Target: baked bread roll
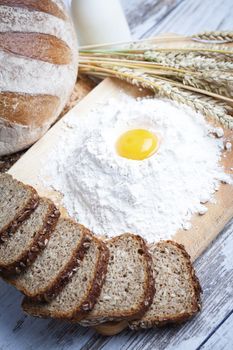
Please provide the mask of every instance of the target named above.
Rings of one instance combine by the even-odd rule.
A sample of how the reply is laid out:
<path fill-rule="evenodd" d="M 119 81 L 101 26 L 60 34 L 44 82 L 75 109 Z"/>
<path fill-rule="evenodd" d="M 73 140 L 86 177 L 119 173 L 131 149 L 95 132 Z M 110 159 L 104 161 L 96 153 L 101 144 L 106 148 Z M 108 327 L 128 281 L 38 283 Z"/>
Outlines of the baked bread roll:
<path fill-rule="evenodd" d="M 57 118 L 67 102 L 74 87 L 77 75 L 78 59 L 77 41 L 72 23 L 61 0 L 45 0 L 41 1 L 29 0 L 0 0 L 0 155 L 6 155 L 24 149 L 40 138 Z"/>

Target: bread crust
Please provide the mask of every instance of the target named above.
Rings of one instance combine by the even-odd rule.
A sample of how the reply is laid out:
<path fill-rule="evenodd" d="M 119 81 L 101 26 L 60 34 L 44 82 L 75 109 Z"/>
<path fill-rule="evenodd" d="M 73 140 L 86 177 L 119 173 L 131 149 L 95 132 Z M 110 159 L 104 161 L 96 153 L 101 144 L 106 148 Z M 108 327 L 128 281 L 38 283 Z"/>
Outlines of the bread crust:
<path fill-rule="evenodd" d="M 11 7 L 15 7 L 24 8 L 28 10 L 29 11 L 38 11 L 46 13 L 54 16 L 64 20 L 67 18 L 65 14 L 53 1 L 49 0 L 38 1 L 30 0 L 0 0 L 0 5 Z"/>
<path fill-rule="evenodd" d="M 77 307 L 72 313 L 63 312 L 59 311 L 58 313 L 51 312 L 48 310 L 44 310 L 41 312 L 40 308 L 35 307 L 31 304 L 27 305 L 28 298 L 25 297 L 22 303 L 23 310 L 27 313 L 39 317 L 51 317 L 59 319 L 74 321 L 76 322 L 84 317 L 94 306 L 98 298 L 107 273 L 107 266 L 109 257 L 109 253 L 108 249 L 103 241 L 98 240 L 96 237 L 92 236 L 91 239 L 95 240 L 99 247 L 99 255 L 97 263 L 95 269 L 95 274 L 94 279 L 91 285 L 87 295 L 82 304 Z"/>
<path fill-rule="evenodd" d="M 202 289 L 198 278 L 195 273 L 194 269 L 191 262 L 191 259 L 184 246 L 174 241 L 167 240 L 161 242 L 163 243 L 165 242 L 173 245 L 174 247 L 178 248 L 181 253 L 186 261 L 187 268 L 190 274 L 191 282 L 194 289 L 194 293 L 192 305 L 192 308 L 190 312 L 179 313 L 175 314 L 171 317 L 160 317 L 156 320 L 151 319 L 151 320 L 130 322 L 129 325 L 130 329 L 135 330 L 146 328 L 151 328 L 156 326 L 158 327 L 166 325 L 172 323 L 181 323 L 189 319 L 194 316 L 197 312 L 201 310 L 201 297 Z"/>
<path fill-rule="evenodd" d="M 62 40 L 53 35 L 49 34 L 25 32 L 11 32 L 1 33 L 0 31 L 0 48 L 5 51 L 17 55 L 46 62 L 53 64 L 62 65 L 70 64 L 72 60 L 72 54 L 71 50 L 67 44 Z"/>
<path fill-rule="evenodd" d="M 39 201 L 39 197 L 35 189 L 31 186 L 22 184 L 20 181 L 14 180 L 16 181 L 29 189 L 32 195 L 28 198 L 27 202 L 22 210 L 17 214 L 15 216 L 11 222 L 3 227 L 0 231 L 0 244 L 6 240 L 9 236 L 13 234 L 23 221 L 27 219 L 30 215 L 33 210 L 37 207 Z M 6 174 L 8 175 L 6 176 L 12 176 L 10 175 Z"/>
<path fill-rule="evenodd" d="M 54 229 L 60 215 L 59 211 L 53 202 L 47 199 L 43 199 L 48 202 L 49 206 L 47 214 L 45 218 L 43 226 L 40 231 L 36 232 L 36 234 L 29 247 L 24 251 L 21 254 L 16 261 L 8 265 L 0 265 L 0 269 L 2 274 L 6 276 L 13 274 L 18 274 L 33 263 L 38 255 L 45 247 Z"/>
<path fill-rule="evenodd" d="M 42 137 L 49 127 L 51 123 L 52 119 L 48 122 L 44 123 L 42 127 L 38 127 L 34 129 L 30 124 L 29 126 L 23 125 L 16 123 L 12 122 L 8 119 L 0 118 L 0 135 L 4 140 L 3 144 L 1 144 L 0 152 L 0 156 L 4 156 L 12 154 L 16 152 L 24 150 L 41 137 Z M 14 140 L 17 142 L 12 143 L 12 140 Z M 37 121 L 40 123 L 40 120 Z M 32 127 L 33 129 L 32 133 Z"/>
<path fill-rule="evenodd" d="M 19 93 L 19 98 L 11 99 L 0 96 L 0 136 L 1 140 L 0 157 L 25 149 L 41 138 L 59 116 L 69 99 L 74 87 L 77 76 L 78 64 L 78 45 L 73 24 L 62 0 L 45 0 L 41 1 L 31 0 L 0 0 L 0 9 L 5 19 L 0 36 L 0 49 L 2 53 L 0 63 L 2 70 L 3 82 L 0 87 L 0 93 Z M 21 100 L 25 92 L 27 96 L 25 103 Z M 51 84 L 47 83 L 48 78 Z"/>
<path fill-rule="evenodd" d="M 68 317 L 73 321 L 74 319 L 76 323 L 77 322 L 86 316 L 86 314 L 92 310 L 97 301 L 102 289 L 103 284 L 104 284 L 107 272 L 107 268 L 109 259 L 109 251 L 107 247 L 104 242 L 100 240 L 93 236 L 93 238 L 96 242 L 98 239 L 100 253 L 98 261 L 95 270 L 95 278 L 92 285 L 88 295 L 86 299 L 82 304 L 80 308 L 80 310 L 76 310 L 71 317 Z"/>
<path fill-rule="evenodd" d="M 52 117 L 55 115 L 60 103 L 60 99 L 56 96 L 49 95 L 43 94 L 39 94 L 33 95 L 25 93 L 0 92 L 0 115 L 2 119 L 9 123 L 20 124 L 28 127 L 32 126 L 37 127 L 44 122 L 48 122 L 48 114 Z"/>
<path fill-rule="evenodd" d="M 116 237 L 109 241 L 113 242 L 117 240 L 126 235 L 133 236 L 134 239 L 137 240 L 140 246 L 141 252 L 145 259 L 144 271 L 145 271 L 146 278 L 144 292 L 144 297 L 142 301 L 135 312 L 135 310 L 129 310 L 128 312 L 120 313 L 116 311 L 112 313 L 110 317 L 95 316 L 91 319 L 84 319 L 79 322 L 82 326 L 95 326 L 107 322 L 126 320 L 130 320 L 139 319 L 149 308 L 152 303 L 155 292 L 154 279 L 153 274 L 152 263 L 153 265 L 152 259 L 145 242 L 140 236 L 131 234 L 127 233 Z"/>

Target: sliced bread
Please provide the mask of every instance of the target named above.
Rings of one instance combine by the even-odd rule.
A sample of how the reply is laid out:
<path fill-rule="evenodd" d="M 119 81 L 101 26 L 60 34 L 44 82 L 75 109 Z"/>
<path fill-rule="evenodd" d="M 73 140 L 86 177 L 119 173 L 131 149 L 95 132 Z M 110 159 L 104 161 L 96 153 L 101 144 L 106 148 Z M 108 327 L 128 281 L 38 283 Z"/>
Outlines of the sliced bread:
<path fill-rule="evenodd" d="M 35 189 L 16 180 L 12 176 L 8 174 L 0 174 L 0 243 L 6 240 L 10 234 L 14 232 L 17 228 L 30 214 L 36 207 L 38 203 L 39 198 L 37 193 Z"/>
<path fill-rule="evenodd" d="M 17 229 L 13 235 L 12 235 L 0 245 L 0 267 L 1 273 L 8 274 L 20 273 L 23 270 L 33 262 L 39 253 L 39 252 L 43 250 L 47 243 L 52 231 L 56 224 L 60 213 L 53 203 L 53 202 L 45 198 L 40 198 L 38 206 L 30 215 Z"/>
<path fill-rule="evenodd" d="M 201 307 L 200 295 L 201 289 L 199 282 L 196 276 L 189 257 L 183 246 L 180 245 L 172 241 L 162 241 L 150 247 L 150 252 L 152 256 L 156 291 L 151 307 L 149 309 L 140 320 L 130 322 L 129 324 L 130 328 L 136 330 L 142 328 L 148 328 L 175 322 L 181 322 L 186 320 L 197 313 Z"/>
<path fill-rule="evenodd" d="M 103 241 L 101 241 L 94 236 L 90 236 L 90 248 L 78 266 L 74 268 L 74 273 L 70 280 L 58 295 L 50 302 L 33 302 L 28 298 L 24 298 L 22 306 L 25 312 L 33 316 L 46 317 L 51 317 L 61 319 L 65 319 L 76 318 L 76 320 L 81 320 L 94 306 L 99 295 L 106 275 L 109 253 L 107 248 Z"/>
<path fill-rule="evenodd" d="M 56 296 L 64 286 L 72 274 L 74 269 L 82 259 L 90 244 L 88 235 L 89 231 L 82 226 L 69 219 L 60 218 L 44 250 L 39 254 L 34 262 L 24 271 L 18 275 L 8 277 L 7 281 L 27 296 L 36 300 L 49 300 Z"/>
<path fill-rule="evenodd" d="M 154 295 L 154 284 L 152 268 L 152 260 L 145 243 L 141 237 L 127 233 L 114 238 L 106 242 L 110 255 L 106 278 L 99 298 L 93 309 L 80 323 L 85 326 L 94 325 L 109 321 L 114 321 L 124 319 L 133 319 L 140 318 L 150 306 Z"/>

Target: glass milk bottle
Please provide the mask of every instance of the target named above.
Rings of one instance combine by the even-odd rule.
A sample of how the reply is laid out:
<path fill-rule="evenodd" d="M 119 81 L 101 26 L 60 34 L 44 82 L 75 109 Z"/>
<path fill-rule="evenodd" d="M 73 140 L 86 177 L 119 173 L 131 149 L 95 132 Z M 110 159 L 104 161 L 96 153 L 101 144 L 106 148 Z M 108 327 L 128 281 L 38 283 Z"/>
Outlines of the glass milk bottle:
<path fill-rule="evenodd" d="M 72 3 L 71 12 L 76 29 L 80 46 L 125 41 L 130 41 L 131 37 L 129 27 L 119 0 L 73 0 Z"/>

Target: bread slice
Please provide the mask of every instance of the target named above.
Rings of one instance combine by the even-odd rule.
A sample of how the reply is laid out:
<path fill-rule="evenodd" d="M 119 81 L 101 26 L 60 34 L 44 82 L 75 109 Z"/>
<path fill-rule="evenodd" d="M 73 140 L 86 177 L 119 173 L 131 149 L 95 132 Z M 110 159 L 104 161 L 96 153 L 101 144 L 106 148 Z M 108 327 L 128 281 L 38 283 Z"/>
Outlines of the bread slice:
<path fill-rule="evenodd" d="M 76 320 L 80 320 L 85 316 L 88 311 L 92 310 L 100 293 L 106 274 L 109 255 L 108 249 L 105 244 L 94 236 L 90 236 L 90 247 L 88 251 L 85 255 L 79 266 L 74 269 L 74 273 L 67 285 L 63 289 L 50 303 L 34 302 L 28 298 L 24 298 L 22 306 L 25 312 L 33 316 L 46 317 L 51 317 L 61 319 L 65 319 L 76 318 Z"/>
<path fill-rule="evenodd" d="M 0 267 L 1 273 L 8 274 L 20 273 L 23 270 L 33 262 L 41 250 L 43 250 L 48 241 L 52 231 L 56 224 L 60 214 L 59 211 L 51 201 L 45 198 L 40 198 L 38 206 L 22 224 L 17 228 L 16 232 L 0 245 Z"/>
<path fill-rule="evenodd" d="M 152 269 L 152 260 L 145 243 L 141 237 L 132 234 L 126 233 L 110 240 L 106 242 L 110 252 L 110 256 L 106 278 L 99 298 L 92 311 L 88 314 L 86 318 L 79 322 L 84 326 L 95 325 L 109 321 L 114 321 L 124 319 L 131 319 L 140 318 L 150 306 L 154 295 L 154 283 Z"/>
<path fill-rule="evenodd" d="M 17 276 L 17 275 L 7 278 L 8 282 L 13 285 L 25 295 L 36 300 L 49 300 L 56 296 L 67 282 L 72 273 L 73 270 L 83 258 L 85 253 L 89 247 L 89 238 L 87 235 L 88 231 L 82 226 L 69 219 L 60 218 L 45 248 L 32 264 L 24 271 Z"/>
<path fill-rule="evenodd" d="M 39 198 L 37 193 L 35 189 L 16 180 L 12 176 L 8 174 L 0 174 L 0 243 L 7 239 L 10 234 L 14 232 L 17 228 L 30 214 L 36 207 L 38 203 Z"/>
<path fill-rule="evenodd" d="M 142 328 L 150 328 L 150 327 L 163 325 L 169 323 L 185 321 L 186 320 L 197 313 L 201 307 L 201 303 L 200 298 L 201 288 L 191 263 L 189 255 L 185 251 L 184 247 L 172 241 L 162 241 L 150 247 L 150 251 L 153 261 L 155 284 L 156 293 L 155 293 L 152 305 L 140 320 L 130 322 L 129 324 L 130 328 L 136 330 Z"/>

